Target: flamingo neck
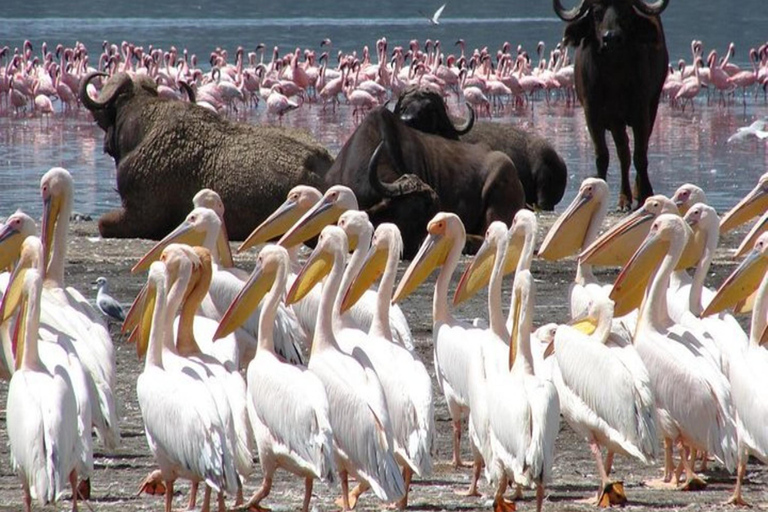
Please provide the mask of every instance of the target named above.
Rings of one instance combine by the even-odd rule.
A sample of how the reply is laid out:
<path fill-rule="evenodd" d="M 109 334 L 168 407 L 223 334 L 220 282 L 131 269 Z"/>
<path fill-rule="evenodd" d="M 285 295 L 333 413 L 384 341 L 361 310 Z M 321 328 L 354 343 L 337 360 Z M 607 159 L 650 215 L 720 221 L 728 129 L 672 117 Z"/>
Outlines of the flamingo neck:
<path fill-rule="evenodd" d="M 502 299 L 502 285 L 503 277 L 502 273 L 504 261 L 506 256 L 506 240 L 502 240 L 497 245 L 497 250 L 493 268 L 490 279 L 488 297 L 489 322 L 491 331 L 502 340 L 508 340 L 510 335 L 507 329 L 506 324 L 501 305 Z"/>
<path fill-rule="evenodd" d="M 340 288 L 341 281 L 343 276 L 346 256 L 342 251 L 335 251 L 333 256 L 334 260 L 331 272 L 324 281 L 318 309 L 318 315 L 316 321 L 314 338 L 311 349 L 311 354 L 320 349 L 330 347 L 334 347 L 338 349 L 334 334 L 333 325 L 333 307 Z"/>
<path fill-rule="evenodd" d="M 274 340 L 273 335 L 275 319 L 279 305 L 286 287 L 287 279 L 287 265 L 281 264 L 278 267 L 275 280 L 270 291 L 267 295 L 260 312 L 258 336 L 258 350 L 265 350 L 274 354 Z"/>
<path fill-rule="evenodd" d="M 399 255 L 397 251 L 392 248 L 388 249 L 388 257 L 386 266 L 379 287 L 377 295 L 377 303 L 369 333 L 393 342 L 393 336 L 390 324 L 390 304 L 397 275 L 397 270 L 399 259 Z"/>
<path fill-rule="evenodd" d="M 465 239 L 462 235 L 453 239 L 453 245 L 440 271 L 435 287 L 433 297 L 433 322 L 436 324 L 440 322 L 444 323 L 451 322 L 453 319 L 448 304 L 448 290 L 452 276 L 459 262 Z"/>
<path fill-rule="evenodd" d="M 755 301 L 753 308 L 750 335 L 750 344 L 754 346 L 759 346 L 762 334 L 766 327 L 768 311 L 768 272 L 763 278 L 756 292 Z"/>

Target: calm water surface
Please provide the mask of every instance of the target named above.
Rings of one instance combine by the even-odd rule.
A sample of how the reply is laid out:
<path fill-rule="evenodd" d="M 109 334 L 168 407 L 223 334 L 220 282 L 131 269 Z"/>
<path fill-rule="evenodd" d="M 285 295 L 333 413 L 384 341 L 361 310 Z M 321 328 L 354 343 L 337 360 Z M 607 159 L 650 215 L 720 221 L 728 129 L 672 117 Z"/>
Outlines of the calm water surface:
<path fill-rule="evenodd" d="M 232 0 L 183 2 L 179 0 L 122 2 L 108 4 L 79 0 L 58 4 L 32 0 L 4 6 L 1 16 L 0 46 L 20 47 L 25 39 L 31 39 L 38 53 L 41 42 L 72 44 L 76 41 L 85 42 L 95 62 L 103 40 L 118 43 L 125 39 L 140 45 L 187 48 L 204 62 L 212 49 L 223 46 L 233 52 L 239 44 L 251 51 L 259 42 L 280 46 L 282 54 L 297 46 L 319 49 L 319 42 L 327 36 L 334 40 L 334 50 L 360 51 L 365 44 L 373 48 L 376 38 L 387 35 L 391 47 L 414 39 L 441 39 L 449 53 L 456 38 L 464 37 L 469 48 L 488 46 L 492 51 L 506 41 L 521 45 L 532 53 L 538 40 L 544 40 L 550 48 L 562 37 L 563 24 L 553 16 L 550 3 L 524 0 L 448 3 L 440 26 L 429 26 L 417 9 L 431 12 L 443 1 L 414 3 L 403 0 L 371 2 L 347 0 L 322 3 L 299 0 L 288 2 L 260 2 L 248 5 Z M 726 108 L 706 105 L 706 97 L 699 98 L 694 113 L 673 111 L 665 105 L 660 108 L 649 154 L 651 178 L 656 191 L 669 194 L 684 181 L 696 182 L 705 189 L 712 204 L 721 211 L 733 205 L 767 169 L 765 143 L 753 140 L 731 145 L 724 142 L 738 128 L 768 114 L 768 108 L 761 98 L 742 107 L 740 103 Z M 35 216 L 40 214 L 39 178 L 48 168 L 59 165 L 70 169 L 77 183 L 76 211 L 97 215 L 119 205 L 113 160 L 102 153 L 102 133 L 84 112 L 78 117 L 18 120 L 0 116 L 0 218 L 21 206 Z M 703 39 L 706 50 L 714 47 L 722 53 L 732 40 L 738 50 L 733 61 L 747 67 L 747 49 L 768 39 L 768 17 L 763 0 L 711 1 L 673 0 L 663 16 L 671 61 L 682 57 L 690 61 L 690 40 Z M 594 172 L 593 156 L 581 109 L 565 107 L 562 102 L 549 105 L 539 98 L 532 109 L 509 112 L 495 122 L 513 123 L 534 129 L 549 138 L 568 164 L 570 179 L 567 193 L 558 210 L 562 210 L 574 195 L 581 180 Z M 335 154 L 355 128 L 349 110 L 343 107 L 335 113 L 313 106 L 288 114 L 283 124 L 308 129 Z M 240 119 L 254 123 L 275 122 L 265 118 L 264 106 Z M 613 149 L 609 178 L 612 189 L 618 188 L 617 163 Z"/>

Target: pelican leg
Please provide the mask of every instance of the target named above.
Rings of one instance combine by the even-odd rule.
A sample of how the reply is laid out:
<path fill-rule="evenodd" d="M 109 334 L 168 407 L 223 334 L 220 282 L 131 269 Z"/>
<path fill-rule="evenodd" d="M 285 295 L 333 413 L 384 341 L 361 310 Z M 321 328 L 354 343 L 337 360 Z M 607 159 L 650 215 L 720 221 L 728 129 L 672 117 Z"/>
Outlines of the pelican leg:
<path fill-rule="evenodd" d="M 739 456 L 737 474 L 737 478 L 733 494 L 726 504 L 744 507 L 750 507 L 751 505 L 745 501 L 742 495 L 742 485 L 743 479 L 746 473 L 746 464 L 748 457 L 746 450 L 739 450 Z"/>
<path fill-rule="evenodd" d="M 470 497 L 480 497 L 481 495 L 478 490 L 478 483 L 483 465 L 482 457 L 476 453 L 474 458 L 473 467 L 473 472 L 471 480 L 469 489 L 463 492 L 459 491 L 455 492 L 458 495 Z"/>
<path fill-rule="evenodd" d="M 405 493 L 403 497 L 395 503 L 395 508 L 399 510 L 403 510 L 407 508 L 408 502 L 408 498 L 413 472 L 407 465 L 404 465 L 402 473 L 405 485 Z"/>
<path fill-rule="evenodd" d="M 31 495 L 29 487 L 25 482 L 23 485 L 22 483 L 24 498 L 23 496 L 24 506 L 24 511 L 26 512 L 30 512 L 32 511 L 31 506 Z"/>
<path fill-rule="evenodd" d="M 593 438 L 590 443 L 590 448 L 595 459 L 601 480 L 601 484 L 598 493 L 597 502 L 598 506 L 605 508 L 614 505 L 622 505 L 626 503 L 627 499 L 624 491 L 623 482 L 611 482 L 605 468 L 600 447 L 596 440 Z"/>
<path fill-rule="evenodd" d="M 73 469 L 70 473 L 69 480 L 72 492 L 72 509 L 71 507 L 72 512 L 77 512 L 78 508 L 77 504 L 78 498 L 78 492 L 77 494 L 78 486 L 77 471 Z"/>
<path fill-rule="evenodd" d="M 172 512 L 173 495 L 173 491 L 174 483 L 172 480 L 167 480 L 165 486 L 166 491 L 165 492 L 165 512 Z"/>
<path fill-rule="evenodd" d="M 700 467 L 699 468 L 700 472 L 706 472 L 708 469 L 708 451 L 703 451 L 702 454 Z"/>
<path fill-rule="evenodd" d="M 360 496 L 365 492 L 370 489 L 370 485 L 367 482 L 361 481 L 353 489 L 349 494 L 348 498 L 349 500 L 349 505 L 351 509 L 355 509 L 355 508 Z"/>
<path fill-rule="evenodd" d="M 686 475 L 686 480 L 681 489 L 685 491 L 693 491 L 706 489 L 707 483 L 702 479 L 694 472 L 690 458 L 691 452 L 690 448 L 681 444 L 681 457 L 683 458 Z"/>
<path fill-rule="evenodd" d="M 242 505 L 244 501 L 243 491 L 243 487 L 241 478 L 238 475 L 237 482 L 237 489 L 235 502 L 235 506 L 237 507 Z"/>
<path fill-rule="evenodd" d="M 205 485 L 204 494 L 204 499 L 203 504 L 201 508 L 201 512 L 210 512 L 211 487 L 207 485 Z"/>
<path fill-rule="evenodd" d="M 302 512 L 309 512 L 309 504 L 311 499 L 313 486 L 313 478 L 305 478 L 305 491 L 303 503 L 302 508 Z"/>
<path fill-rule="evenodd" d="M 606 455 L 605 464 L 605 470 L 607 475 L 610 475 L 614 458 L 614 452 L 610 450 L 608 450 Z"/>
<path fill-rule="evenodd" d="M 218 512 L 226 512 L 226 508 L 225 497 L 224 492 L 220 491 L 217 494 L 217 498 Z"/>
<path fill-rule="evenodd" d="M 512 497 L 512 501 L 517 501 L 523 499 L 523 489 L 521 485 L 519 484 L 515 484 L 515 492 Z M 510 484 L 514 484 L 514 482 L 510 482 Z"/>
<path fill-rule="evenodd" d="M 344 470 L 339 471 L 341 489 L 342 487 L 342 497 L 341 495 L 342 503 L 342 510 L 346 512 L 346 511 L 351 510 L 349 503 L 349 496 L 348 473 Z"/>
<path fill-rule="evenodd" d="M 455 468 L 460 468 L 464 465 L 461 459 L 460 449 L 461 437 L 461 415 L 460 412 L 457 416 L 457 419 L 452 420 L 453 436 L 453 464 Z"/>
<path fill-rule="evenodd" d="M 507 488 L 507 478 L 502 477 L 499 482 L 494 498 L 494 512 L 512 512 L 516 510 L 516 506 L 513 502 L 509 501 L 504 498 L 504 494 Z"/>
<path fill-rule="evenodd" d="M 196 501 L 199 483 L 197 482 L 191 482 L 190 493 L 188 505 L 188 510 L 193 510 L 196 506 Z"/>
<path fill-rule="evenodd" d="M 673 474 L 673 464 L 672 443 L 672 439 L 664 437 L 665 464 L 663 481 L 667 483 L 671 482 Z"/>
<path fill-rule="evenodd" d="M 242 507 L 250 512 L 261 512 L 269 510 L 269 509 L 260 506 L 260 502 L 270 493 L 272 485 L 272 474 L 268 474 L 264 476 L 261 488 L 253 494 L 249 501 Z"/>
<path fill-rule="evenodd" d="M 542 511 L 544 495 L 544 485 L 538 482 L 536 490 L 536 512 L 541 512 Z"/>
<path fill-rule="evenodd" d="M 77 491 L 79 498 L 85 500 L 89 500 L 90 498 L 91 487 L 90 478 L 88 478 L 81 481 L 77 487 Z"/>

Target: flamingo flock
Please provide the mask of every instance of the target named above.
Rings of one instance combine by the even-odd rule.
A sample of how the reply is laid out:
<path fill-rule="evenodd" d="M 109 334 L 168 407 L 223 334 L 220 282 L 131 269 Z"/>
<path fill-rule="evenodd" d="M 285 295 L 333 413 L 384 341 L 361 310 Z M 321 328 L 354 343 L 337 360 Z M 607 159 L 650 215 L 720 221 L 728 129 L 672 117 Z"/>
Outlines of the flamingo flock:
<path fill-rule="evenodd" d="M 359 52 L 334 51 L 331 39 L 322 40 L 318 50 L 298 48 L 283 54 L 276 45 L 268 58 L 264 43 L 249 52 L 239 46 L 233 54 L 222 48 L 213 49 L 204 64 L 186 49 L 143 47 L 124 41 L 119 45 L 105 41 L 97 57 L 80 42 L 69 48 L 59 43 L 51 50 L 45 42 L 37 53 L 28 40 L 19 48 L 0 47 L 0 116 L 47 116 L 76 112 L 79 108 L 78 92 L 81 79 L 93 71 L 147 75 L 155 79 L 160 97 L 187 99 L 183 86 L 190 86 L 200 106 L 222 113 L 238 113 L 257 108 L 263 100 L 269 119 L 280 120 L 292 110 L 314 106 L 335 110 L 342 101 L 350 105 L 353 117 L 358 120 L 371 109 L 399 95 L 408 87 L 421 87 L 469 104 L 482 116 L 505 116 L 515 108 L 531 106 L 534 99 L 543 96 L 545 102 L 564 100 L 568 106 L 575 104 L 574 74 L 568 48 L 558 44 L 548 53 L 544 42 L 538 42 L 535 57 L 523 48 L 506 42 L 495 51 L 486 47 L 469 50 L 462 38 L 455 42 L 456 51 L 448 54 L 439 40 L 411 41 L 405 46 L 390 47 L 385 36 L 375 42 L 375 54 L 366 46 Z M 705 60 L 701 40 L 692 42 L 692 59 L 689 65 L 681 58 L 676 68 L 671 66 L 663 92 L 672 107 L 684 109 L 706 88 L 708 98 L 715 97 L 720 105 L 733 100 L 740 90 L 744 104 L 749 91 L 765 90 L 768 77 L 768 43 L 748 50 L 751 69 L 742 69 L 731 61 L 736 51 L 732 42 L 721 60 L 716 50 L 711 50 Z M 96 97 L 98 89 L 88 92 Z"/>

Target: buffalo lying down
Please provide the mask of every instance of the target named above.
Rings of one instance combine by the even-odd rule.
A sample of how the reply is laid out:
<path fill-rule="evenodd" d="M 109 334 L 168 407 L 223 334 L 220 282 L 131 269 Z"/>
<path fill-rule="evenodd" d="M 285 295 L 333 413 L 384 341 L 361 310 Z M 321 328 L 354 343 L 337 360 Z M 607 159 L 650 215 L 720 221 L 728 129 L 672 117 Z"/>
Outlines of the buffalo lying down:
<path fill-rule="evenodd" d="M 372 110 L 342 148 L 335 162 L 326 175 L 326 184 L 342 184 L 351 188 L 356 194 L 360 208 L 368 210 L 374 223 L 387 221 L 396 223 L 403 233 L 405 258 L 410 258 L 415 254 L 426 233 L 426 224 L 437 210 L 454 211 L 462 219 L 468 234 L 482 236 L 491 221 L 498 220 L 510 223 L 516 212 L 524 206 L 525 197 L 513 162 L 501 152 L 489 150 L 485 144 L 470 144 L 420 132 L 407 126 L 384 107 Z"/>
<path fill-rule="evenodd" d="M 444 101 L 440 95 L 421 89 L 412 88 L 408 90 L 399 98 L 394 111 L 406 125 L 418 130 L 469 143 L 485 143 L 492 149 L 505 153 L 513 161 L 525 193 L 526 203 L 542 210 L 553 210 L 563 197 L 567 181 L 567 169 L 565 163 L 546 139 L 538 135 L 507 124 L 487 122 L 474 122 L 474 115 L 470 109 L 471 115 L 469 125 L 472 129 L 457 130 L 448 115 Z"/>
<path fill-rule="evenodd" d="M 234 239 L 243 239 L 279 205 L 292 187 L 298 184 L 323 185 L 323 176 L 332 163 L 332 156 L 306 132 L 274 127 L 257 126 L 228 121 L 201 107 L 189 103 L 159 98 L 153 80 L 141 77 L 133 79 L 123 72 L 109 78 L 97 101 L 88 96 L 86 87 L 96 74 L 91 74 L 81 82 L 80 100 L 92 113 L 99 126 L 105 131 L 104 150 L 114 158 L 117 168 L 117 189 L 122 201 L 122 208 L 107 213 L 98 220 L 102 237 L 126 237 L 161 238 L 182 221 L 191 208 L 193 195 L 202 188 L 210 188 L 219 193 L 226 207 L 225 220 L 229 235 Z"/>

